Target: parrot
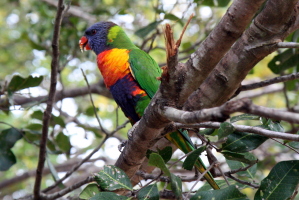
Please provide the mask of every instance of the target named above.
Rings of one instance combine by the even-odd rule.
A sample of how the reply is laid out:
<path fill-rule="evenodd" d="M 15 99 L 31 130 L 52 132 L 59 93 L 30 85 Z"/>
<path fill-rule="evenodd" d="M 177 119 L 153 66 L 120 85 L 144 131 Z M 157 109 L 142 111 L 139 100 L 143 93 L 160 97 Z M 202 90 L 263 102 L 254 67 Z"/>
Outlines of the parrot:
<path fill-rule="evenodd" d="M 137 47 L 129 38 L 123 29 L 115 23 L 108 21 L 102 21 L 94 24 L 87 29 L 79 41 L 79 45 L 82 52 L 84 51 L 91 50 L 96 54 L 97 65 L 103 77 L 104 82 L 106 86 L 111 93 L 115 101 L 119 106 L 132 125 L 139 121 L 143 114 L 145 109 L 148 105 L 158 89 L 160 85 L 160 81 L 157 77 L 161 77 L 162 71 L 161 69 L 154 59 L 147 53 Z M 166 134 L 166 138 L 180 149 L 186 154 L 196 149 L 189 136 L 187 131 L 176 131 Z M 209 171 L 204 176 L 204 177 L 213 189 L 220 189 Z M 201 174 L 207 169 L 200 158 L 195 162 L 195 166 Z"/>

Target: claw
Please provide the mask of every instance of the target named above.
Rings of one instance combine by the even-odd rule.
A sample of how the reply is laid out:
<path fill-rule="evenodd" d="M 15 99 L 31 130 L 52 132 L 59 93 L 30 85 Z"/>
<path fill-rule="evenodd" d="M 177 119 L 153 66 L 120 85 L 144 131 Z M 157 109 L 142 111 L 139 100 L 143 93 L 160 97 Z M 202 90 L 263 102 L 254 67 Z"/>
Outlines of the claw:
<path fill-rule="evenodd" d="M 126 146 L 127 142 L 128 141 L 126 141 L 122 142 L 122 143 L 118 145 L 118 149 L 121 153 L 122 151 L 122 149 Z"/>

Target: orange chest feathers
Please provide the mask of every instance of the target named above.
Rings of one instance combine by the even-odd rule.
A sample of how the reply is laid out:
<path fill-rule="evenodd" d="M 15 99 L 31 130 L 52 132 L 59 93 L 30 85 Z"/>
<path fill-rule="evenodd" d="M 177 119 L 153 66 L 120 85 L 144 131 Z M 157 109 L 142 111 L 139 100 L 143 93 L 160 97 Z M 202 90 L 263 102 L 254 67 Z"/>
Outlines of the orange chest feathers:
<path fill-rule="evenodd" d="M 97 56 L 97 61 L 98 67 L 102 74 L 105 83 L 107 88 L 110 88 L 110 86 L 114 85 L 118 80 L 122 78 L 126 75 L 130 73 L 129 54 L 129 50 L 123 49 L 110 49 L 112 50 L 107 50 L 101 53 Z"/>

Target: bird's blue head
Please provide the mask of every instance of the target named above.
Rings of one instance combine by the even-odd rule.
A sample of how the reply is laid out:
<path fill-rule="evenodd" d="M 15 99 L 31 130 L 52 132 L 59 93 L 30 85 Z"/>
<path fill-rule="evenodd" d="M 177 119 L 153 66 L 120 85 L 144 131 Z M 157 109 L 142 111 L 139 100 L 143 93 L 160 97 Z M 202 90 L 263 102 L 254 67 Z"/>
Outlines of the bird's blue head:
<path fill-rule="evenodd" d="M 103 21 L 105 22 L 100 22 L 96 23 L 91 26 L 86 30 L 84 35 L 79 41 L 79 43 L 81 51 L 86 50 L 93 50 L 96 54 L 97 55 L 106 50 L 109 49 L 109 44 L 107 43 L 109 30 L 113 27 L 118 25 L 112 22 Z"/>

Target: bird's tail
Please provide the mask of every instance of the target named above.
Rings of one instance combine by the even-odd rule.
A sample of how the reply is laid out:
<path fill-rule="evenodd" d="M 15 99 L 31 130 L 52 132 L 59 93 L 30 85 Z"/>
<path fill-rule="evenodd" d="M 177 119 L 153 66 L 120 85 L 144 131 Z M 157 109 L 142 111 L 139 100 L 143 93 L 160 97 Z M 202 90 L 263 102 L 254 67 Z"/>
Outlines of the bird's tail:
<path fill-rule="evenodd" d="M 195 150 L 194 144 L 192 142 L 187 132 L 188 131 L 183 131 L 179 130 L 181 131 L 172 132 L 165 135 L 167 136 L 165 136 L 168 140 L 174 144 L 186 154 L 194 150 Z M 205 173 L 204 177 L 214 190 L 219 189 L 221 189 L 220 188 L 214 179 L 210 172 L 206 172 L 208 173 Z M 206 171 L 206 168 L 201 159 L 202 158 L 198 158 L 194 165 L 200 173 L 204 173 L 202 172 Z"/>

